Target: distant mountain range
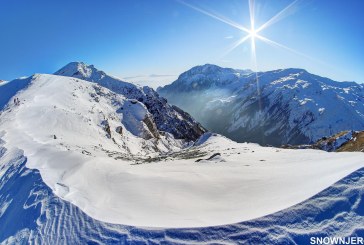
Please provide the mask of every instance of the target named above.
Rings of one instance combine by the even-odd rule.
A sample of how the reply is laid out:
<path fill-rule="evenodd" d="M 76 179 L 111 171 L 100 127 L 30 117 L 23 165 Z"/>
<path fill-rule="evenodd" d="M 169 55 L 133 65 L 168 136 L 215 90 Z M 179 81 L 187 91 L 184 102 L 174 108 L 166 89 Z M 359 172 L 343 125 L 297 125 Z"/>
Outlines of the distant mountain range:
<path fill-rule="evenodd" d="M 253 142 L 261 144 L 279 146 L 285 144 L 306 144 L 315 142 L 324 136 L 329 136 L 345 130 L 364 130 L 364 85 L 353 82 L 339 82 L 312 74 L 302 69 L 284 69 L 255 73 L 249 70 L 238 70 L 207 64 L 202 66 L 197 66 L 181 74 L 176 81 L 169 85 L 157 89 L 158 93 L 167 99 L 169 103 L 176 105 L 189 113 L 198 121 L 209 130 L 222 134 L 238 142 Z"/>

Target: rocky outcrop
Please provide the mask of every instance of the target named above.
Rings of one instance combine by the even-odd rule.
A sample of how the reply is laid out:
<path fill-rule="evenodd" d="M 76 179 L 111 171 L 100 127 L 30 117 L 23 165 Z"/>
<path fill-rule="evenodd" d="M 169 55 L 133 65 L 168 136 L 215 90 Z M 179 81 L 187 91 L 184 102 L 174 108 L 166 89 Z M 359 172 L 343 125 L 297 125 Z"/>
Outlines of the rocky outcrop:
<path fill-rule="evenodd" d="M 152 136 L 154 138 L 158 138 L 156 139 L 160 138 L 160 137 L 156 124 L 154 122 L 153 118 L 152 118 L 147 115 L 143 120 L 143 121 L 149 130 L 149 132 Z"/>
<path fill-rule="evenodd" d="M 123 135 L 123 127 L 122 126 L 118 126 L 115 131 L 119 134 L 122 135 Z"/>
<path fill-rule="evenodd" d="M 336 150 L 339 152 L 345 152 L 343 151 L 352 152 L 364 152 L 364 131 L 354 131 L 356 132 L 352 132 L 352 138 L 348 141 L 341 145 L 341 147 Z"/>
<path fill-rule="evenodd" d="M 282 148 L 293 149 L 315 149 L 322 150 L 330 152 L 364 152 L 364 131 L 343 131 L 331 136 L 327 136 L 323 137 L 313 144 L 305 145 L 283 145 Z"/>
<path fill-rule="evenodd" d="M 111 136 L 111 131 L 110 126 L 108 122 L 108 120 L 104 120 L 104 122 L 103 120 L 101 124 L 103 127 L 104 131 L 105 131 L 108 138 L 112 137 Z"/>

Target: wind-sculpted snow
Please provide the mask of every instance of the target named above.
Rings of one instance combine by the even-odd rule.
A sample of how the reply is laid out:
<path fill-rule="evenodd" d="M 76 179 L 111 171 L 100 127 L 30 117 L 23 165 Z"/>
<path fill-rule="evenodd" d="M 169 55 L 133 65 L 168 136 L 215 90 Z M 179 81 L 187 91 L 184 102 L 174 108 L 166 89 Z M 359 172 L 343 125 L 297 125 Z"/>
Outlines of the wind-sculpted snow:
<path fill-rule="evenodd" d="M 214 132 L 220 133 L 239 142 L 252 142 L 279 146 L 283 144 L 306 144 L 315 142 L 323 136 L 329 136 L 345 130 L 364 130 L 364 86 L 353 82 L 336 82 L 329 79 L 311 74 L 302 69 L 287 69 L 255 73 L 219 67 L 212 65 L 196 66 L 181 75 L 175 82 L 157 90 L 157 91 L 171 103 L 176 105 L 188 112 L 208 129 Z"/>
<path fill-rule="evenodd" d="M 119 79 L 108 75 L 104 72 L 98 70 L 92 65 L 89 66 L 80 62 L 72 62 L 55 73 L 57 75 L 73 77 L 88 81 L 97 83 L 103 87 L 107 88 L 114 92 L 122 95 L 129 99 L 134 99 L 144 104 L 148 110 L 152 115 L 157 126 L 158 130 L 170 133 L 177 139 L 195 140 L 205 132 L 205 129 L 189 115 L 189 114 L 174 106 L 169 105 L 165 99 L 160 97 L 152 88 L 146 86 L 142 87 L 122 81 Z"/>
<path fill-rule="evenodd" d="M 54 195 L 50 188 L 44 184 L 38 171 L 29 169 L 25 166 L 26 160 L 21 150 L 15 149 L 6 149 L 1 145 L 0 170 L 0 244 L 7 244 L 147 244 L 308 244 L 311 236 L 319 237 L 332 236 L 340 237 L 359 236 L 364 236 L 364 192 L 362 187 L 364 183 L 364 169 L 358 170 L 310 199 L 285 210 L 260 218 L 245 222 L 228 225 L 199 228 L 177 229 L 151 228 L 144 228 L 106 223 L 91 218 L 75 206 Z"/>

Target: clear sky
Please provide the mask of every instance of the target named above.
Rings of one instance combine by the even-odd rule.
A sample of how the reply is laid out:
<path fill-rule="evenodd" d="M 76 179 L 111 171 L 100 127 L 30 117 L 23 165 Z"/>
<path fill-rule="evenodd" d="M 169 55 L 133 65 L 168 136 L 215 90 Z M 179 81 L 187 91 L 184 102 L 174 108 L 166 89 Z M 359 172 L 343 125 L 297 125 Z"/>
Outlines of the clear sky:
<path fill-rule="evenodd" d="M 305 0 L 297 1 L 272 24 L 258 34 L 288 48 L 272 46 L 256 37 L 256 67 L 252 61 L 251 48 L 251 40 L 247 40 L 231 52 L 226 53 L 232 45 L 248 34 L 226 22 L 233 22 L 250 29 L 249 0 L 187 0 L 183 2 L 175 0 L 47 0 L 0 0 L 0 79 L 8 80 L 37 73 L 52 73 L 71 61 L 84 61 L 120 78 L 150 77 L 154 87 L 157 80 L 173 80 L 175 76 L 196 65 L 211 63 L 227 67 L 246 69 L 268 70 L 291 67 L 303 68 L 313 73 L 341 81 L 346 80 L 364 82 L 364 0 Z M 293 2 L 292 0 L 256 0 L 254 12 L 256 29 Z"/>

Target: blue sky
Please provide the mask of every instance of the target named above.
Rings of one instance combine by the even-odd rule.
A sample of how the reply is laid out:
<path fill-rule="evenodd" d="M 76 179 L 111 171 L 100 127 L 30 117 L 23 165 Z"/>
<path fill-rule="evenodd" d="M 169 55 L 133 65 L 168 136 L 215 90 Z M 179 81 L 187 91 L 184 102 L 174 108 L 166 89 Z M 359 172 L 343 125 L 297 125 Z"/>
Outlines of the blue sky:
<path fill-rule="evenodd" d="M 71 61 L 82 61 L 91 64 L 113 75 L 121 77 L 149 76 L 153 74 L 154 80 L 158 80 L 158 75 L 177 75 L 196 65 L 211 63 L 226 67 L 256 69 L 251 56 L 251 44 L 250 39 L 226 55 L 226 50 L 247 34 L 243 31 L 200 12 L 187 5 L 192 5 L 202 10 L 231 20 L 250 29 L 249 5 L 247 0 L 185 0 L 186 4 L 173 0 L 72 0 L 64 1 L 34 0 L 0 0 L 0 79 L 8 80 L 37 73 L 52 73 Z M 263 30 L 259 34 L 295 51 L 272 46 L 261 40 L 256 40 L 257 69 L 262 71 L 290 67 L 304 68 L 313 73 L 341 81 L 346 80 L 364 82 L 364 0 L 300 0 L 284 13 L 282 19 Z M 267 21 L 294 1 L 291 0 L 255 0 L 255 22 L 257 27 Z M 161 80 L 176 78 L 174 77 L 160 76 Z"/>

